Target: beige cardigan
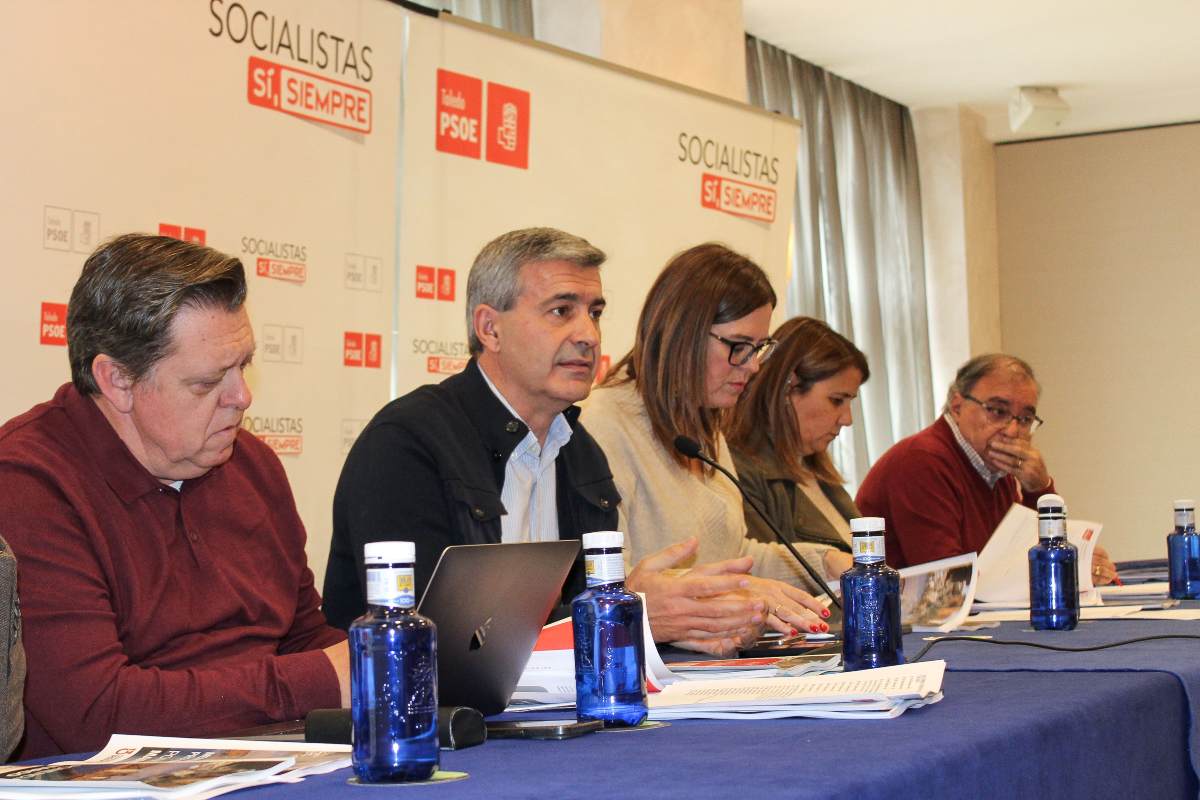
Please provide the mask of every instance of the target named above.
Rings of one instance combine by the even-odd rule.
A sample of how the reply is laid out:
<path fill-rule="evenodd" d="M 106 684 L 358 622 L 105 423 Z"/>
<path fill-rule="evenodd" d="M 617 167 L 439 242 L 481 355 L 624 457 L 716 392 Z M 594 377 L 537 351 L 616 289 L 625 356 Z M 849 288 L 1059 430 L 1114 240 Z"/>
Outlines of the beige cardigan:
<path fill-rule="evenodd" d="M 742 499 L 735 486 L 722 475 L 701 476 L 682 468 L 654 437 L 646 410 L 632 383 L 596 389 L 583 404 L 580 420 L 605 452 L 620 496 L 619 523 L 626 537 L 625 554 L 627 569 L 648 555 L 694 534 L 700 542 L 695 564 L 748 556 L 754 557 L 753 575 L 781 580 L 814 592 L 806 573 L 780 544 L 748 539 Z M 795 546 L 827 582 L 838 577 L 825 574 L 823 556 L 828 547 L 798 542 Z M 722 436 L 718 442 L 717 462 L 736 475 L 729 449 Z"/>

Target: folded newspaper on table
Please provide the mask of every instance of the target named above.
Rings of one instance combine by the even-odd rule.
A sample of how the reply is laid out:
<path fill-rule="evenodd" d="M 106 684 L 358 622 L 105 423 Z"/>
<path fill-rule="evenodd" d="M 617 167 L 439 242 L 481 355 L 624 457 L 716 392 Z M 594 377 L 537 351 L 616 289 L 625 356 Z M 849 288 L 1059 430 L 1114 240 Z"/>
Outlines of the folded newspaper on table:
<path fill-rule="evenodd" d="M 1038 541 L 1038 520 L 1036 511 L 1015 503 L 999 524 L 979 555 L 977 562 L 979 574 L 975 600 L 990 603 L 1023 603 L 1027 607 L 1029 596 L 1028 552 Z M 1102 602 L 1092 582 L 1092 557 L 1103 526 L 1099 523 L 1073 519 L 1067 519 L 1067 540 L 1078 549 L 1078 574 L 1081 605 L 1097 605 Z"/>
<path fill-rule="evenodd" d="M 45 765 L 0 767 L 0 799 L 40 797 L 83 798 L 90 800 L 119 800 L 123 798 L 208 798 L 243 788 L 271 783 L 295 783 L 307 776 L 350 766 L 350 746 L 339 745 L 119 735 L 113 735 L 104 749 L 85 761 L 63 761 Z"/>
<path fill-rule="evenodd" d="M 946 662 L 939 660 L 837 674 L 745 680 L 679 681 L 649 697 L 649 719 L 666 720 L 693 718 L 730 719 L 804 717 L 847 719 L 874 719 L 895 718 L 906 710 L 939 701 Z"/>

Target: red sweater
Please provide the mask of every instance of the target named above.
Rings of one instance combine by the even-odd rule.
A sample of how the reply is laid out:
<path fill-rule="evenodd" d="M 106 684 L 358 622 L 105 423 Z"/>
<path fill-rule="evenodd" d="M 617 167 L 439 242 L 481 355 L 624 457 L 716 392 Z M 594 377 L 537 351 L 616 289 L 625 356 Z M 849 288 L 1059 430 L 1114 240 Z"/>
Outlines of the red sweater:
<path fill-rule="evenodd" d="M 970 552 L 980 552 L 1012 504 L 1017 501 L 1035 510 L 1038 497 L 1054 490 L 1053 482 L 1043 491 L 1022 497 L 1016 479 L 1006 474 L 991 489 L 971 464 L 943 417 L 924 430 L 895 444 L 873 465 L 857 493 L 856 502 L 863 515 L 883 517 L 887 523 L 885 536 L 887 563 L 897 569 Z"/>
<path fill-rule="evenodd" d="M 302 715 L 312 708 L 340 705 L 336 672 L 320 649 L 344 639 L 344 634 L 326 625 L 305 556 L 305 533 L 281 465 L 273 453 L 246 431 L 240 431 L 232 459 L 198 479 L 185 481 L 180 492 L 160 483 L 135 460 L 91 399 L 66 384 L 48 401 L 0 427 L 0 523 L 18 559 L 28 676 L 25 692 L 26 738 L 18 758 L 98 749 L 114 733 L 202 736 Z"/>

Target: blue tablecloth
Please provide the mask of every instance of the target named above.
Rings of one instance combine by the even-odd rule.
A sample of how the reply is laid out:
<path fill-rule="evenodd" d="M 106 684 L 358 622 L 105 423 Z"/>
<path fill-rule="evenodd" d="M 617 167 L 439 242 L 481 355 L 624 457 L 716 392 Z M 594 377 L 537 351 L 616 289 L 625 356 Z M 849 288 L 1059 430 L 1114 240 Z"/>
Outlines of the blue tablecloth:
<path fill-rule="evenodd" d="M 946 659 L 949 669 L 959 672 L 973 671 L 1004 672 L 1161 672 L 1174 676 L 1183 691 L 1189 715 L 1187 741 L 1193 770 L 1200 775 L 1200 638 L 1155 640 L 1088 652 L 1059 652 L 1027 647 L 953 641 L 936 644 L 922 660 Z M 1005 623 L 998 629 L 978 632 L 1002 640 L 1031 642 L 1071 648 L 1087 647 L 1164 634 L 1182 634 L 1200 637 L 1200 623 L 1150 620 L 1105 620 L 1080 623 L 1075 631 L 1033 631 L 1028 624 Z M 905 640 L 906 653 L 914 656 L 927 643 L 922 635 L 913 634 Z"/>
<path fill-rule="evenodd" d="M 440 798 L 563 798 L 606 797 L 703 798 L 807 797 L 904 798 L 1020 797 L 1093 798 L 1100 796 L 1173 798 L 1197 796 L 1197 781 L 1187 744 L 1194 706 L 1186 690 L 1192 678 L 1179 678 L 1189 657 L 1200 663 L 1200 642 L 1169 642 L 1138 655 L 1107 651 L 1082 660 L 1039 651 L 1015 652 L 996 646 L 948 643 L 935 647 L 927 657 L 948 659 L 943 701 L 887 721 L 782 720 L 766 721 L 681 721 L 656 730 L 601 733 L 563 742 L 504 740 L 443 755 L 443 769 L 469 772 L 468 780 L 440 785 L 387 788 L 347 786 L 348 771 L 310 778 L 300 785 L 252 790 L 253 800 L 276 800 L 398 792 Z M 1037 639 L 1076 645 L 1163 631 L 1199 628 L 1178 623 L 1094 623 L 1072 634 L 1036 634 Z M 1005 639 L 1028 635 L 1014 624 L 989 633 Z M 914 655 L 923 643 L 921 634 L 906 639 L 906 650 Z"/>

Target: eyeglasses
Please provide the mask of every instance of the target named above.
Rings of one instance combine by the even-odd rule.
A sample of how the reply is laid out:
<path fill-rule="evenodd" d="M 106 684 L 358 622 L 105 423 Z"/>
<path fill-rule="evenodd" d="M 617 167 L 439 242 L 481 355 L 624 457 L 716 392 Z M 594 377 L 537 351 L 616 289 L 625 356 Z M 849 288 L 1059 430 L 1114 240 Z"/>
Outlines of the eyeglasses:
<path fill-rule="evenodd" d="M 744 366 L 754 357 L 760 363 L 766 360 L 778 345 L 778 340 L 768 338 L 756 343 L 752 342 L 733 340 L 718 335 L 710 331 L 708 335 L 730 348 L 728 363 L 733 366 Z"/>
<path fill-rule="evenodd" d="M 1044 420 L 1036 415 L 1014 415 L 1007 409 L 985 403 L 968 394 L 961 394 L 963 398 L 981 406 L 994 424 L 1006 426 L 1014 419 L 1020 428 L 1027 430 L 1031 433 L 1044 424 Z"/>

